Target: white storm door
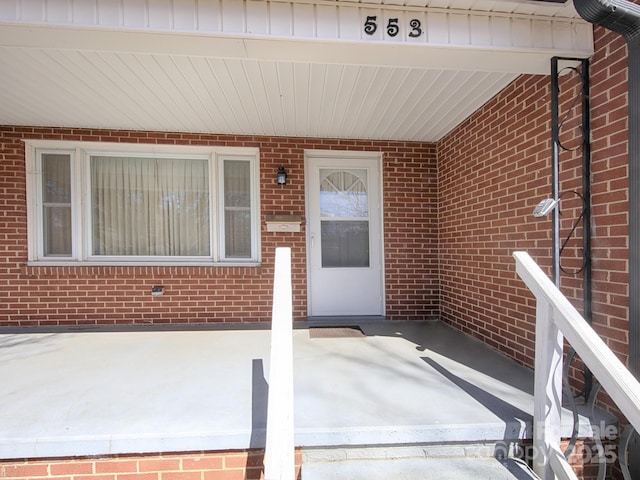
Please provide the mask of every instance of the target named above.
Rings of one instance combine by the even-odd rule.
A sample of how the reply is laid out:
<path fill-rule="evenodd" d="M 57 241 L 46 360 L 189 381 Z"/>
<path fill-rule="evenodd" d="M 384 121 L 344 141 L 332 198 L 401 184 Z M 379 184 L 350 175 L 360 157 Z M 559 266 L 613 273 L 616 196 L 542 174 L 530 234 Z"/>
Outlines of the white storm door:
<path fill-rule="evenodd" d="M 356 156 L 344 152 L 338 157 L 334 151 L 325 156 L 308 154 L 306 161 L 307 204 L 308 304 L 309 316 L 384 316 L 384 287 L 382 256 L 381 194 L 380 179 L 381 157 L 376 155 L 364 156 L 360 154 Z"/>

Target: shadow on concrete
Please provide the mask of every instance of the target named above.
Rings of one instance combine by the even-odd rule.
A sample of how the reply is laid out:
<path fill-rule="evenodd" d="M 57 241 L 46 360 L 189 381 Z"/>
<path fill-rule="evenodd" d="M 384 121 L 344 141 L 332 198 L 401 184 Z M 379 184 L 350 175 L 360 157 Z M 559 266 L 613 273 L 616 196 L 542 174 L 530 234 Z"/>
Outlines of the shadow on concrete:
<path fill-rule="evenodd" d="M 508 456 L 513 452 L 518 452 L 520 448 L 519 442 L 521 438 L 508 434 L 512 432 L 520 432 L 523 424 L 529 424 L 531 420 L 531 415 L 518 408 L 487 391 L 455 375 L 430 357 L 421 357 L 426 363 L 448 380 L 454 384 L 502 420 L 505 424 L 505 435 L 503 441 L 497 443 L 494 452 L 494 457 L 517 479 L 530 480 L 532 476 L 528 466 L 519 460 Z"/>
<path fill-rule="evenodd" d="M 248 455 L 247 459 L 246 470 L 248 478 L 260 478 L 260 473 L 263 473 L 264 454 L 264 450 L 266 443 L 266 434 L 269 386 L 265 378 L 264 371 L 264 364 L 263 359 L 252 359 L 252 380 L 251 431 L 249 449 L 259 449 L 263 452 L 258 455 Z M 257 472 L 258 476 L 253 475 L 253 472 Z"/>

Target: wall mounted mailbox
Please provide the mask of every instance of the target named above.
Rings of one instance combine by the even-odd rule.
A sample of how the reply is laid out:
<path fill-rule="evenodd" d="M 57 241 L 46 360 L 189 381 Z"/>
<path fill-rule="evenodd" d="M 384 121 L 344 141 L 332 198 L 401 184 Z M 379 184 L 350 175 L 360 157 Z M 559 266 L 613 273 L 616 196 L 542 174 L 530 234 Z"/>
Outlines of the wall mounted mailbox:
<path fill-rule="evenodd" d="M 267 215 L 266 220 L 267 232 L 301 232 L 301 223 L 302 219 L 300 215 Z"/>

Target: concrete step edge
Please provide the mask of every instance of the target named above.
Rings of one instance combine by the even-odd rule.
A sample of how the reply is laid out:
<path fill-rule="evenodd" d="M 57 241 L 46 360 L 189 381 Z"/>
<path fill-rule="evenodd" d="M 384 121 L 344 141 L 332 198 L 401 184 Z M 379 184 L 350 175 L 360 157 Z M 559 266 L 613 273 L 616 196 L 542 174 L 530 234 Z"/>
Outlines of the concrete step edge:
<path fill-rule="evenodd" d="M 484 457 L 436 457 L 426 458 L 372 459 L 353 459 L 341 461 L 303 463 L 301 473 L 302 480 L 431 480 L 484 480 L 489 478 L 493 480 L 540 480 L 525 463 L 515 459 L 500 460 Z"/>
<path fill-rule="evenodd" d="M 397 445 L 357 446 L 315 447 L 302 449 L 303 462 L 310 463 L 355 460 L 388 460 L 417 458 L 506 458 L 518 456 L 519 446 L 514 443 L 498 442 L 478 443 L 474 443 L 432 444 Z"/>

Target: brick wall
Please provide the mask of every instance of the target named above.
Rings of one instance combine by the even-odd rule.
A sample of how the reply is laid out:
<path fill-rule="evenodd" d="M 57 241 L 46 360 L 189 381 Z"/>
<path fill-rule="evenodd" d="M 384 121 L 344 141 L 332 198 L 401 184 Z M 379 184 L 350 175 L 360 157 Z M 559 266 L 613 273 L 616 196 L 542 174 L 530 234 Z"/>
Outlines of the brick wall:
<path fill-rule="evenodd" d="M 59 459 L 47 459 L 16 461 L 4 461 L 0 463 L 0 478 L 16 480 L 134 480 L 257 480 L 263 477 L 263 463 L 264 451 L 256 450 L 249 451 L 203 452 L 138 455 L 125 455 L 102 457 L 90 457 Z M 298 479 L 301 465 L 301 455 L 298 450 L 295 461 Z"/>
<path fill-rule="evenodd" d="M 274 251 L 277 246 L 291 246 L 294 299 L 294 316 L 298 321 L 306 318 L 307 281 L 304 225 L 301 233 L 268 233 L 264 228 L 264 216 L 272 214 L 305 214 L 304 179 L 304 149 L 331 149 L 384 152 L 385 258 L 387 317 L 391 319 L 423 319 L 437 316 L 438 309 L 435 145 L 418 143 L 254 137 L 152 132 L 99 131 L 83 129 L 22 127 L 0 126 L 0 326 L 41 326 L 77 324 L 260 322 L 270 320 Z M 201 145 L 249 146 L 260 148 L 261 168 L 262 265 L 258 267 L 145 267 L 75 266 L 71 267 L 27 266 L 27 238 L 24 147 L 21 139 L 55 139 L 60 140 Z M 279 164 L 285 165 L 289 174 L 287 187 L 275 186 L 275 173 Z M 150 296 L 151 286 L 165 285 L 165 294 L 159 298 Z"/>
<path fill-rule="evenodd" d="M 537 202 L 551 195 L 550 78 L 546 76 L 521 76 L 438 144 L 441 306 L 442 319 L 477 337 L 526 365 L 533 366 L 535 306 L 533 298 L 516 274 L 511 254 L 515 250 L 527 250 L 547 272 L 551 273 L 551 217 L 534 219 L 532 213 Z M 591 62 L 592 188 L 593 321 L 595 327 L 622 361 L 627 357 L 628 276 L 627 227 L 627 171 L 626 46 L 618 34 L 595 28 L 596 52 Z M 561 242 L 567 236 L 581 208 L 579 197 L 570 191 L 581 190 L 581 151 L 577 147 L 579 109 L 570 109 L 577 83 L 576 75 L 570 72 L 561 78 L 561 113 L 569 112 L 560 138 L 568 150 L 560 153 L 560 192 L 568 192 L 562 201 Z M 581 266 L 581 224 L 562 256 L 562 266 L 568 272 L 561 275 L 562 290 L 578 308 L 582 308 L 582 275 L 573 275 Z"/>

